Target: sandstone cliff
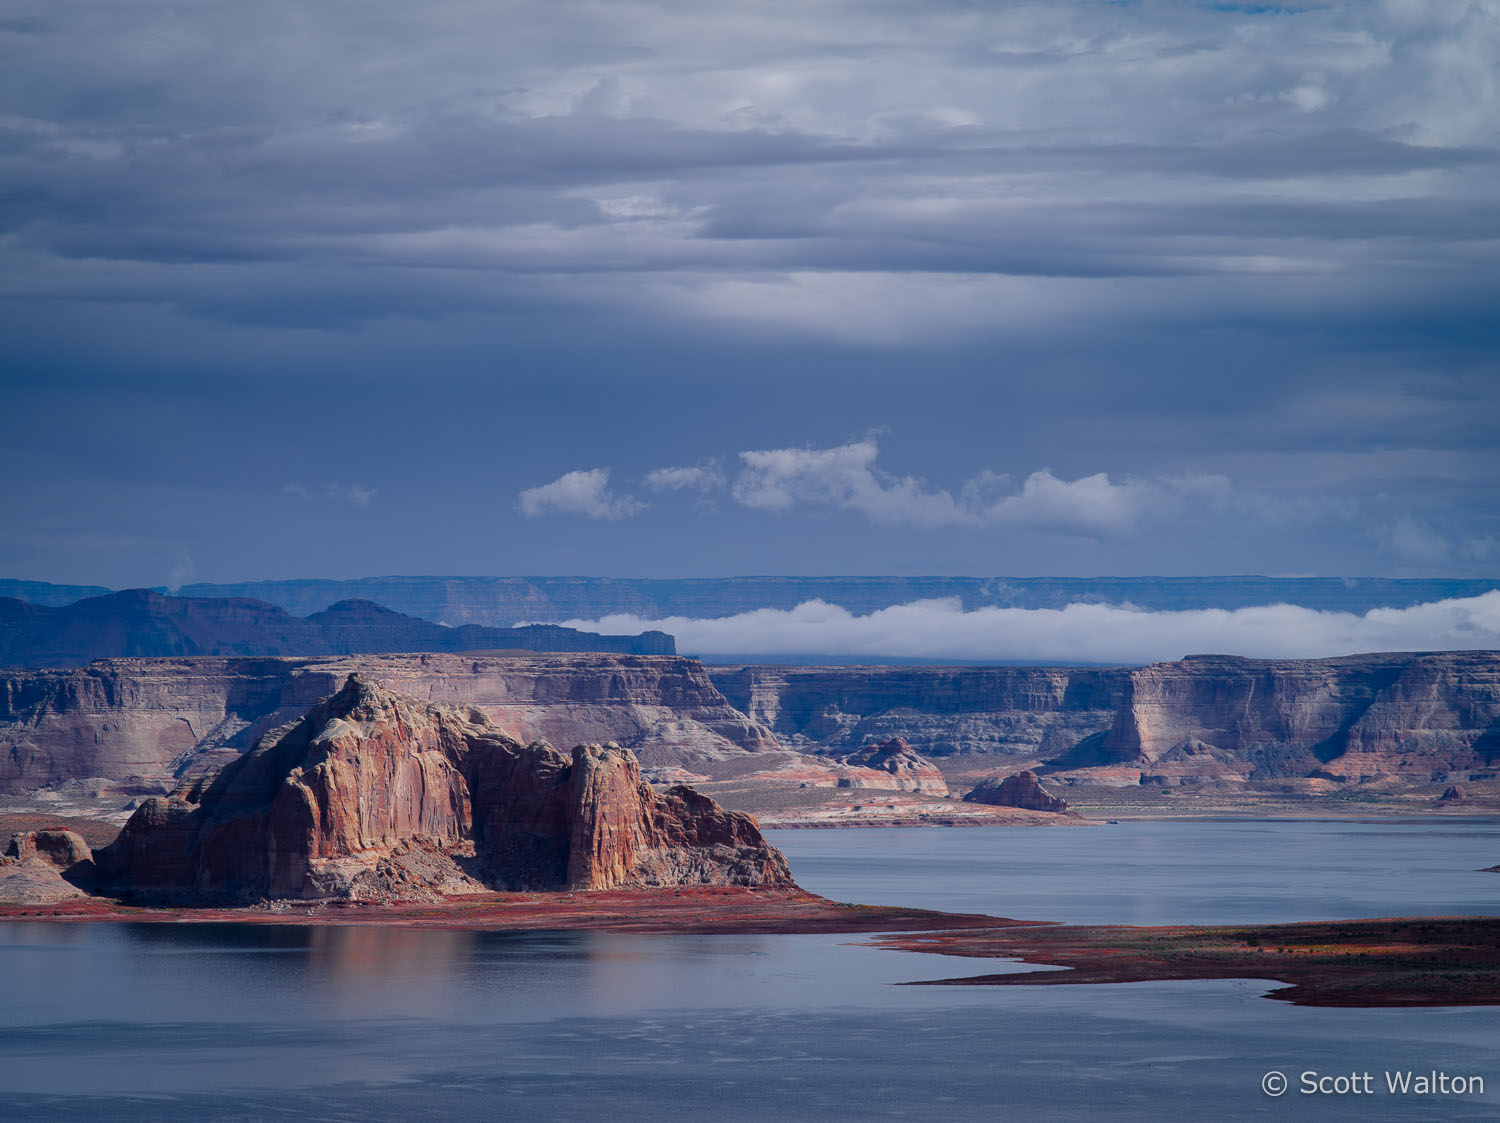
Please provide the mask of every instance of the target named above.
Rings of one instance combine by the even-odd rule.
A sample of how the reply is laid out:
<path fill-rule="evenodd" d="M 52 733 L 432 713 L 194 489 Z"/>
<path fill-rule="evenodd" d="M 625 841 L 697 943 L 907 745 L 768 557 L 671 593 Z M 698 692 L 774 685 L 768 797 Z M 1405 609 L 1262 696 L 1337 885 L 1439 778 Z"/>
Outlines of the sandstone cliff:
<path fill-rule="evenodd" d="M 790 886 L 790 873 L 783 857 L 762 839 L 753 820 L 683 787 L 658 796 L 642 781 L 634 755 L 616 745 L 579 745 L 569 759 L 541 741 L 525 746 L 492 725 L 478 709 L 439 705 L 404 697 L 353 674 L 340 692 L 318 703 L 291 729 L 269 736 L 214 776 L 141 805 L 114 844 L 96 853 L 101 884 L 121 892 L 206 900 L 303 899 L 428 899 L 487 886 L 515 890 L 591 889 L 692 884 Z"/>
<path fill-rule="evenodd" d="M 106 780 L 142 794 L 167 791 L 183 777 L 229 763 L 269 730 L 294 720 L 356 670 L 399 692 L 431 701 L 474 704 L 508 734 L 525 741 L 541 738 L 560 744 L 614 740 L 653 762 L 670 765 L 775 747 L 775 736 L 724 701 L 695 661 L 674 657 L 610 655 L 466 656 L 440 654 L 370 656 L 320 659 L 226 658 L 103 660 L 75 670 L 0 672 L 0 792 L 20 794 L 73 781 Z"/>
<path fill-rule="evenodd" d="M 614 741 L 634 751 L 658 783 L 690 775 L 717 782 L 813 790 L 844 785 L 941 794 L 941 781 L 973 783 L 996 756 L 1042 771 L 1052 786 L 1276 790 L 1301 798 L 1361 789 L 1437 796 L 1447 785 L 1462 784 L 1476 806 L 1500 798 L 1500 653 L 1377 654 L 1328 660 L 1267 661 L 1201 656 L 1137 669 L 705 666 L 686 658 L 616 655 L 386 655 L 295 659 L 105 660 L 77 670 L 0 672 L 0 792 L 18 795 L 44 790 L 60 799 L 118 809 L 134 794 L 155 794 L 239 756 L 261 735 L 294 720 L 356 670 L 398 692 L 432 702 L 473 704 L 512 738 L 568 744 Z M 866 747 L 900 738 L 913 754 L 864 759 Z"/>
<path fill-rule="evenodd" d="M 707 669 L 713 683 L 733 706 L 772 730 L 783 745 L 803 751 L 845 753 L 871 742 L 900 737 L 926 758 L 975 753 L 1037 757 L 1060 754 L 1085 737 L 1110 728 L 1124 694 L 1129 670 L 1014 667 L 809 667 L 771 666 L 712 666 Z"/>
<path fill-rule="evenodd" d="M 1192 765 L 1194 757 L 1212 777 L 1263 780 L 1319 774 L 1334 782 L 1402 778 L 1430 783 L 1490 770 L 1500 752 L 1500 652 L 1398 653 L 1319 660 L 1264 661 L 1205 655 L 1131 671 L 1125 698 L 1108 733 L 1098 742 L 1096 759 L 1078 763 L 1129 764 L 1151 777 L 1165 765 Z"/>

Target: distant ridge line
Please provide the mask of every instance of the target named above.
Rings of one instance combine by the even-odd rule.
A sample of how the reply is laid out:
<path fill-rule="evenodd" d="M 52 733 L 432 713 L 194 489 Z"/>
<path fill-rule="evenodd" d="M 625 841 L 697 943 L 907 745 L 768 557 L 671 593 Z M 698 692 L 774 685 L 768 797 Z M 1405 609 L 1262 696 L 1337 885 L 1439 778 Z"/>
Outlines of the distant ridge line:
<path fill-rule="evenodd" d="M 1058 608 L 1077 602 L 1130 603 L 1147 610 L 1233 609 L 1285 602 L 1312 609 L 1361 613 L 1380 607 L 1402 608 L 1438 600 L 1476 596 L 1500 588 L 1500 578 L 1272 577 L 1253 575 L 1177 577 L 982 577 L 872 576 L 755 576 L 696 578 L 392 576 L 345 579 L 299 579 L 186 585 L 172 591 L 179 596 L 252 598 L 305 618 L 345 599 L 366 600 L 433 623 L 511 627 L 519 623 L 559 623 L 625 613 L 645 619 L 681 616 L 697 618 L 726 616 L 762 608 L 789 609 L 808 600 L 823 599 L 859 615 L 915 600 L 957 598 L 967 610 L 979 607 Z M 112 591 L 98 587 L 0 579 L 0 596 L 57 608 Z"/>

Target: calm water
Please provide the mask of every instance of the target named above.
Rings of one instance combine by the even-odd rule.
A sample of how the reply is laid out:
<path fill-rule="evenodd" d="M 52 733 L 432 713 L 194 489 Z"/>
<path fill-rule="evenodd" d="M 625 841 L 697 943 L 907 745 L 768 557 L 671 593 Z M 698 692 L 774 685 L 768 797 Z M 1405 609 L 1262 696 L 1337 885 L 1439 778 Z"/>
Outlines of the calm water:
<path fill-rule="evenodd" d="M 1068 1119 L 1493 1118 L 1500 1109 L 1500 1010 L 1303 1010 L 1259 998 L 1268 985 L 1247 981 L 1024 989 L 895 987 L 892 983 L 1022 967 L 859 947 L 859 937 L 645 937 L 581 933 L 491 934 L 219 925 L 0 925 L 0 1119 L 498 1119 L 535 1120 Z M 802 884 L 833 896 L 1077 921 L 1239 921 L 1407 913 L 1497 912 L 1500 877 L 1471 872 L 1500 860 L 1500 831 L 1490 822 L 1432 823 L 1155 823 L 1072 830 L 989 829 L 778 833 Z M 1291 1072 L 1401 1069 L 1484 1075 L 1490 1094 L 1483 1099 L 1263 1096 L 1258 1081 L 1271 1068 Z"/>

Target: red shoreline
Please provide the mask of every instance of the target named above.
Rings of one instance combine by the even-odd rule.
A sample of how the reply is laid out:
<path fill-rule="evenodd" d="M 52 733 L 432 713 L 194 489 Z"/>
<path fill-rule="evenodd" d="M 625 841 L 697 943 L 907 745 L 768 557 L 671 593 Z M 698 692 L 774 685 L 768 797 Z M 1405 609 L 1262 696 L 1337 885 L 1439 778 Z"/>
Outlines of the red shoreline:
<path fill-rule="evenodd" d="M 843 904 L 804 891 L 698 887 L 677 889 L 588 891 L 551 893 L 489 893 L 449 898 L 439 903 L 279 903 L 273 907 L 220 908 L 142 907 L 92 897 L 47 905 L 0 905 L 0 921 L 295 924 L 300 925 L 372 925 L 496 931 L 583 929 L 653 933 L 795 934 L 936 931 L 1035 924 L 976 914 L 955 914 L 908 908 Z"/>

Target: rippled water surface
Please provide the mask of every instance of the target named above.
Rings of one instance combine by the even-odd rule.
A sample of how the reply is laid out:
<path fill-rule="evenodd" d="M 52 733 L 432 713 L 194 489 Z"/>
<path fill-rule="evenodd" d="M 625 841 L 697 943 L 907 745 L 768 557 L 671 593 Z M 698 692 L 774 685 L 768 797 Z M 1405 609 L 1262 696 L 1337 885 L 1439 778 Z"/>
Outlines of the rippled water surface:
<path fill-rule="evenodd" d="M 601 933 L 483 934 L 358 927 L 109 924 L 68 925 L 17 922 L 0 925 L 0 1119 L 496 1119 L 541 1120 L 1061 1119 L 1494 1118 L 1500 1106 L 1500 1011 L 1489 1009 L 1366 1011 L 1299 1009 L 1261 998 L 1268 985 L 1250 980 L 1054 988 L 904 987 L 893 983 L 1023 967 L 872 949 L 851 936 L 630 936 Z M 1420 823 L 1133 823 L 1075 830 L 973 829 L 778 833 L 802 883 L 830 896 L 1071 921 L 1236 922 L 1405 913 L 1496 913 L 1500 876 L 1472 872 L 1500 860 L 1500 830 L 1488 822 Z M 1326 1073 L 1407 1068 L 1484 1075 L 1490 1094 L 1482 1098 L 1264 1096 L 1259 1079 L 1269 1069 Z"/>

